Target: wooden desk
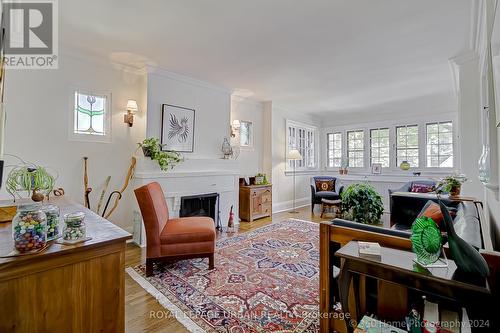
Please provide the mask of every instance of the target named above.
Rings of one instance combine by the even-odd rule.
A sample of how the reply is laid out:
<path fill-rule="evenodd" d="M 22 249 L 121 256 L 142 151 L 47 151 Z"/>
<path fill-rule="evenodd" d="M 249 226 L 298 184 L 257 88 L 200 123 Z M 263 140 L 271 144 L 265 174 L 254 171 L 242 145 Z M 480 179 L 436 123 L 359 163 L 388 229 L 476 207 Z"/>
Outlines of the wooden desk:
<path fill-rule="evenodd" d="M 470 315 L 471 308 L 475 314 L 480 314 L 493 323 L 494 318 L 493 313 L 494 309 L 491 305 L 497 303 L 486 280 L 474 283 L 457 280 L 456 274 L 457 268 L 453 260 L 449 260 L 449 268 L 422 269 L 413 262 L 414 256 L 413 252 L 381 246 L 381 259 L 359 256 L 358 241 L 351 241 L 334 254 L 342 260 L 339 281 L 339 289 L 343 312 L 351 313 L 348 300 L 349 289 L 352 280 L 356 301 L 355 313 L 359 315 L 359 287 L 355 285 L 360 275 L 406 287 L 419 292 L 423 295 L 431 296 L 446 302 L 456 304 L 467 308 Z M 352 318 L 358 322 L 362 318 Z M 352 332 L 354 326 L 347 329 Z"/>
<path fill-rule="evenodd" d="M 93 239 L 76 245 L 62 245 L 53 242 L 43 253 L 12 258 L 0 258 L 0 332 L 124 332 L 124 266 L 126 241 L 132 235 L 80 205 L 63 198 L 55 198 L 50 201 L 61 208 L 61 214 L 77 211 L 84 211 L 88 237 Z M 11 234 L 11 223 L 2 223 L 0 227 L 0 255 L 5 256 L 13 250 L 13 242 Z M 12 202 L 2 201 L 0 205 L 11 205 Z"/>

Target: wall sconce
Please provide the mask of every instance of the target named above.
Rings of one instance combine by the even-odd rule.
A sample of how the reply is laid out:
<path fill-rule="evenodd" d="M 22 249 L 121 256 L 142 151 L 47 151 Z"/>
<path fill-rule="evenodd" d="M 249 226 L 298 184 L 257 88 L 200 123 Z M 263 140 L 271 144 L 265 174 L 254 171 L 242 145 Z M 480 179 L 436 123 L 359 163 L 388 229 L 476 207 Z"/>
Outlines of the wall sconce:
<path fill-rule="evenodd" d="M 124 115 L 124 123 L 126 123 L 131 127 L 133 126 L 134 114 L 134 113 L 138 111 L 138 109 L 137 102 L 134 100 L 128 100 L 126 108 L 127 114 Z"/>
<path fill-rule="evenodd" d="M 241 124 L 239 120 L 233 120 L 232 124 L 231 125 L 231 137 L 236 137 L 236 132 L 240 130 Z"/>

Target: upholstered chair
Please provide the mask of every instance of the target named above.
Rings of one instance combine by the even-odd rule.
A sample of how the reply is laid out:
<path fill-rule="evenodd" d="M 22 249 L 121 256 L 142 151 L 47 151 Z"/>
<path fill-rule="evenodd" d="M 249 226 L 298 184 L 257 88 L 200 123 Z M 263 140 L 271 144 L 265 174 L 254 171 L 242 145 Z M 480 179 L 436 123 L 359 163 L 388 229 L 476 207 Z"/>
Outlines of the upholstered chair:
<path fill-rule="evenodd" d="M 146 276 L 152 275 L 154 262 L 174 261 L 193 258 L 209 258 L 209 269 L 214 269 L 214 263 L 215 241 L 216 235 L 214 221 L 211 217 L 201 217 L 169 218 L 169 212 L 162 188 L 156 181 L 136 189 L 134 191 L 140 208 L 145 227 L 147 244 L 146 249 Z"/>
<path fill-rule="evenodd" d="M 339 186 L 340 179 L 335 177 L 327 176 L 314 176 L 316 177 L 311 177 L 310 181 L 311 193 L 311 210 L 313 213 L 315 204 L 321 204 L 323 198 L 330 200 L 336 200 L 340 199 L 340 196 L 343 190 L 343 186 Z M 333 187 L 330 192 L 330 190 L 323 190 L 317 187 L 316 181 L 333 181 Z"/>

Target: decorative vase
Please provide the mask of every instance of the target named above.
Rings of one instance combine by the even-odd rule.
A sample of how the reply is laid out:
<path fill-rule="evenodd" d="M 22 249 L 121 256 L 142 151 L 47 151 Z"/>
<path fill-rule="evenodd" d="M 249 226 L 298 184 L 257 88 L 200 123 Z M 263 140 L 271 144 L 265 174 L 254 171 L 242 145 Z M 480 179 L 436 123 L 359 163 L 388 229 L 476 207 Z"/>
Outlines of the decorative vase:
<path fill-rule="evenodd" d="M 227 137 L 225 137 L 222 145 L 221 150 L 223 154 L 223 158 L 225 159 L 229 159 L 232 156 L 233 152 L 232 148 Z"/>
<path fill-rule="evenodd" d="M 451 197 L 456 197 L 460 195 L 461 191 L 461 186 L 455 186 L 451 187 L 451 188 L 449 193 Z"/>
<path fill-rule="evenodd" d="M 484 184 L 485 184 L 489 183 L 490 179 L 490 147 L 487 145 L 483 145 L 482 154 L 478 162 L 479 170 L 479 180 Z"/>
<path fill-rule="evenodd" d="M 409 170 L 411 166 L 408 162 L 409 161 L 404 160 L 406 161 L 403 161 L 400 165 L 400 169 L 404 171 L 405 171 Z"/>

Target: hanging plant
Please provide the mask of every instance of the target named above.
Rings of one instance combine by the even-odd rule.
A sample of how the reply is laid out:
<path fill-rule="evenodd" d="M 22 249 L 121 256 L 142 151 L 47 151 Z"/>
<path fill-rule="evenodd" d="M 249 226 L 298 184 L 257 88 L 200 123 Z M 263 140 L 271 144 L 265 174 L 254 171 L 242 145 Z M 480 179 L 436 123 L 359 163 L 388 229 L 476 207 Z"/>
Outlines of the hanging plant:
<path fill-rule="evenodd" d="M 153 160 L 157 161 L 159 166 L 162 171 L 166 171 L 169 169 L 171 169 L 181 161 L 180 153 L 173 151 L 161 151 L 161 145 L 157 138 L 147 138 L 142 142 L 137 144 L 142 149 L 145 157 L 149 157 Z"/>
<path fill-rule="evenodd" d="M 22 198 L 20 192 L 26 191 L 31 197 L 33 201 L 42 201 L 46 195 L 50 193 L 54 187 L 55 182 L 55 178 L 50 174 L 43 167 L 35 165 L 21 165 L 13 168 L 9 173 L 6 182 L 6 191 L 13 196 L 15 201 L 16 197 Z"/>

